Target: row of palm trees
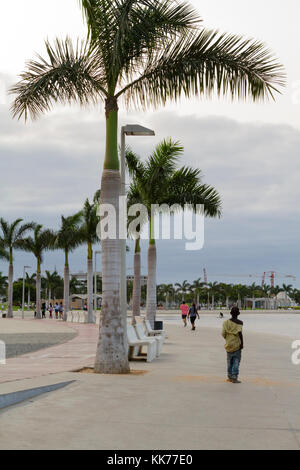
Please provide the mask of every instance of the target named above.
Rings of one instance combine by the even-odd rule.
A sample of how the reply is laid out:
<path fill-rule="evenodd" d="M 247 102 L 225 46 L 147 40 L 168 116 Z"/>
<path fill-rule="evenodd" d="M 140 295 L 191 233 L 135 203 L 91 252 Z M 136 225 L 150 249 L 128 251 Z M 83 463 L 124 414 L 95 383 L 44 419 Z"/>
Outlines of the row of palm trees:
<path fill-rule="evenodd" d="M 297 303 L 300 303 L 300 291 L 291 285 L 284 284 L 281 286 L 258 285 L 254 283 L 252 285 L 236 284 L 232 284 L 217 282 L 205 283 L 200 278 L 191 283 L 185 280 L 181 283 L 169 284 L 162 284 L 157 286 L 158 300 L 162 302 L 167 306 L 174 305 L 178 305 L 183 300 L 190 302 L 195 302 L 199 305 L 204 305 L 213 309 L 216 305 L 225 305 L 228 309 L 230 304 L 234 304 L 245 305 L 245 298 L 253 299 L 258 298 L 270 298 L 275 297 L 279 292 L 284 292 L 293 300 Z"/>
<path fill-rule="evenodd" d="M 70 39 L 62 40 L 57 39 L 53 45 L 46 41 L 47 58 L 39 57 L 27 63 L 27 67 L 20 80 L 11 90 L 16 96 L 13 106 L 13 116 L 35 118 L 50 110 L 53 104 L 77 102 L 81 105 L 105 103 L 106 143 L 101 188 L 101 199 L 103 203 L 113 205 L 119 218 L 120 177 L 118 151 L 118 115 L 121 98 L 128 105 L 143 109 L 165 105 L 170 101 L 176 101 L 183 97 L 205 96 L 210 97 L 217 95 L 240 99 L 264 100 L 273 96 L 284 83 L 283 68 L 261 42 L 229 34 L 222 34 L 217 31 L 206 30 L 198 13 L 192 5 L 185 1 L 169 0 L 79 0 L 88 28 L 87 40 L 74 46 Z M 107 239 L 102 241 L 103 303 L 95 370 L 100 373 L 125 373 L 129 371 L 126 343 L 126 330 L 120 309 L 119 295 L 120 279 L 118 268 L 120 249 L 119 240 Z M 155 244 L 151 243 L 152 256 L 150 262 L 155 266 Z M 153 311 L 154 299 L 149 300 L 149 312 Z"/>
<path fill-rule="evenodd" d="M 41 278 L 41 298 L 49 303 L 54 301 L 57 299 L 62 299 L 64 294 L 64 278 L 59 275 L 57 271 L 51 272 L 47 270 Z M 26 271 L 24 281 L 25 293 L 25 298 L 28 306 L 30 307 L 32 302 L 36 303 L 36 273 L 29 275 Z M 86 283 L 83 281 L 79 281 L 76 277 L 72 276 L 70 280 L 70 294 L 86 294 Z M 18 278 L 13 285 L 13 295 L 14 305 L 19 305 L 22 301 L 23 278 Z M 3 275 L 0 271 L 0 298 L 7 298 L 8 282 L 8 277 Z M 101 291 L 101 284 L 100 280 L 97 280 L 97 286 Z"/>
<path fill-rule="evenodd" d="M 64 320 L 66 321 L 69 308 L 70 282 L 69 259 L 69 254 L 73 252 L 77 247 L 83 244 L 87 244 L 88 252 L 87 256 L 88 278 L 89 280 L 93 275 L 92 267 L 90 261 L 93 255 L 93 251 L 92 244 L 97 241 L 96 229 L 98 221 L 97 213 L 97 203 L 96 199 L 91 203 L 86 199 L 83 209 L 74 215 L 66 217 L 61 216 L 61 228 L 56 232 L 49 229 L 44 229 L 42 225 L 33 222 L 24 224 L 22 219 L 17 219 L 11 224 L 2 218 L 0 218 L 0 234 L 1 258 L 9 261 L 8 277 L 7 314 L 9 319 L 13 317 L 13 256 L 15 250 L 21 250 L 32 253 L 36 260 L 36 275 L 35 279 L 36 289 L 36 318 L 41 319 L 41 267 L 45 251 L 58 249 L 63 250 L 65 262 L 64 267 Z M 88 314 L 89 322 L 93 322 L 93 317 L 92 300 L 90 300 L 88 307 Z M 93 283 L 88 281 L 88 298 L 92 299 L 93 289 Z"/>
<path fill-rule="evenodd" d="M 126 154 L 126 161 L 131 178 L 131 182 L 128 193 L 128 213 L 133 205 L 138 203 L 145 208 L 145 214 L 139 218 L 135 238 L 133 297 L 133 318 L 140 315 L 141 294 L 140 249 L 140 236 L 144 225 L 148 222 L 149 228 L 147 302 L 147 317 L 154 327 L 157 303 L 156 276 L 156 243 L 154 234 L 155 212 L 152 206 L 157 205 L 167 208 L 172 207 L 184 208 L 187 204 L 196 211 L 201 208 L 206 216 L 217 217 L 221 216 L 221 200 L 219 195 L 213 187 L 202 183 L 200 170 L 184 166 L 180 167 L 178 163 L 183 154 L 183 147 L 177 142 L 170 139 L 163 141 L 157 145 L 153 152 L 145 162 L 128 147 Z M 65 264 L 64 269 L 64 321 L 69 310 L 70 285 L 69 254 L 82 243 L 87 243 L 87 292 L 88 322 L 93 323 L 93 247 L 97 240 L 97 227 L 99 220 L 97 213 L 100 193 L 96 192 L 92 203 L 86 200 L 83 209 L 79 212 L 71 216 L 61 218 L 61 227 L 56 233 L 48 229 L 44 229 L 42 225 L 33 223 L 22 225 L 22 220 L 18 219 L 10 225 L 4 219 L 0 219 L 0 227 L 2 231 L 0 238 L 0 245 L 9 252 L 8 300 L 8 317 L 12 317 L 13 313 L 12 305 L 13 257 L 13 249 L 20 249 L 30 252 L 35 256 L 37 265 L 36 272 L 36 318 L 41 318 L 40 292 L 41 286 L 41 265 L 43 261 L 44 251 L 54 249 L 60 249 L 64 251 Z M 127 219 L 132 222 L 132 216 Z M 31 230 L 33 235 L 27 235 Z"/>

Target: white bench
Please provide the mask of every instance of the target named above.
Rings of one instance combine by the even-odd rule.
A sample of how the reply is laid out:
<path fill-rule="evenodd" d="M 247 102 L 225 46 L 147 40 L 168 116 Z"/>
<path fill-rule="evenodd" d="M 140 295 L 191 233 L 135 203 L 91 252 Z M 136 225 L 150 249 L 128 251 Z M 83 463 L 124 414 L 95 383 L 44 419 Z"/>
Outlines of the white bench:
<path fill-rule="evenodd" d="M 71 311 L 69 311 L 67 315 L 67 322 L 73 322 L 73 312 Z"/>
<path fill-rule="evenodd" d="M 163 330 L 153 330 L 149 321 L 150 320 L 144 320 L 144 321 L 146 332 L 149 335 L 147 336 L 151 336 L 155 337 L 158 336 L 162 336 L 164 341 L 167 333 Z"/>
<path fill-rule="evenodd" d="M 136 355 L 141 355 L 143 346 L 147 346 L 147 362 L 151 362 L 155 359 L 156 355 L 157 346 L 155 340 L 150 338 L 146 338 L 146 340 L 141 340 L 137 337 L 135 329 L 132 325 L 127 325 L 127 335 L 129 351 L 128 352 L 129 359 L 132 359 L 135 354 L 135 348 L 138 348 L 138 354 Z"/>
<path fill-rule="evenodd" d="M 152 337 L 146 336 L 143 325 L 139 323 L 135 326 L 137 336 L 140 340 L 145 341 L 151 339 L 151 340 L 155 340 L 156 344 L 156 355 L 158 358 L 161 353 L 164 340 L 162 336 L 154 336 Z"/>

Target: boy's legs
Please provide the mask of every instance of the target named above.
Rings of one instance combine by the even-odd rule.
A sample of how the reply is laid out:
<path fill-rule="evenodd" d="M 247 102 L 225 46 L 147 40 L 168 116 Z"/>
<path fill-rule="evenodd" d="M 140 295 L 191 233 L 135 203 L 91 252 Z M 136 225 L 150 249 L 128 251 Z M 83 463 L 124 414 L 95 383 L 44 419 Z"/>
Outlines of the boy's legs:
<path fill-rule="evenodd" d="M 228 380 L 232 380 L 233 376 L 232 377 L 233 372 L 232 371 L 233 357 L 233 353 L 227 352 L 227 374 Z"/>
<path fill-rule="evenodd" d="M 232 379 L 233 379 L 237 380 L 239 375 L 239 370 L 241 359 L 241 350 L 234 352 L 232 358 Z"/>

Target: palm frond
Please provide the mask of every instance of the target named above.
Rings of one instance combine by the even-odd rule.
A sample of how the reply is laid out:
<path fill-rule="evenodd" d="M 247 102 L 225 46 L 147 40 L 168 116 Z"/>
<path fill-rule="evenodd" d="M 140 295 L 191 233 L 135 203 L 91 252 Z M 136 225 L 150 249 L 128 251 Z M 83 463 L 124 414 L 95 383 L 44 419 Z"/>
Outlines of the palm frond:
<path fill-rule="evenodd" d="M 143 178 L 144 178 L 146 169 L 145 170 L 145 166 L 138 155 L 135 153 L 133 151 L 128 145 L 125 150 L 125 158 L 128 171 L 130 176 L 134 178 L 135 177 L 137 177 L 141 182 Z"/>
<path fill-rule="evenodd" d="M 117 23 L 116 33 L 114 38 L 113 53 L 114 62 L 113 66 L 123 71 L 127 79 L 137 70 L 138 66 L 144 65 L 145 57 L 145 53 L 150 57 L 157 48 L 163 47 L 164 40 L 171 37 L 175 39 L 178 34 L 183 34 L 189 30 L 194 28 L 200 21 L 199 15 L 189 3 L 185 2 L 178 3 L 171 0 L 124 0 L 112 3 L 118 4 L 116 21 Z"/>
<path fill-rule="evenodd" d="M 62 249 L 71 252 L 83 243 L 82 233 L 80 230 L 80 225 L 82 221 L 82 212 L 79 212 L 71 216 L 67 217 L 61 216 L 61 229 L 57 232 L 54 246 L 58 249 Z"/>
<path fill-rule="evenodd" d="M 9 258 L 9 254 L 4 248 L 0 246 L 0 259 L 7 260 L 8 262 Z"/>
<path fill-rule="evenodd" d="M 49 111 L 55 102 L 67 103 L 76 102 L 83 106 L 89 103 L 96 103 L 100 96 L 106 95 L 106 91 L 102 85 L 103 81 L 103 69 L 100 60 L 95 51 L 91 50 L 89 44 L 77 41 L 77 45 L 74 47 L 70 39 L 66 38 L 63 42 L 57 38 L 53 46 L 46 40 L 47 60 L 38 55 L 36 60 L 31 61 L 27 63 L 27 70 L 21 74 L 21 80 L 10 89 L 10 93 L 17 95 L 12 107 L 13 116 L 20 118 L 23 114 L 26 121 L 30 115 L 33 120 L 44 112 Z"/>
<path fill-rule="evenodd" d="M 215 93 L 219 95 L 230 96 L 231 98 L 261 100 L 274 96 L 274 92 L 278 92 L 285 83 L 285 77 L 282 66 L 275 60 L 270 52 L 261 42 L 253 40 L 246 40 L 242 37 L 230 34 L 221 34 L 217 31 L 203 29 L 201 32 L 194 32 L 182 36 L 176 41 L 165 42 L 164 50 L 160 49 L 154 57 L 149 59 L 143 74 L 119 92 L 119 96 L 124 93 L 127 104 L 141 105 L 145 108 L 149 104 L 155 107 L 163 105 L 170 99 L 177 100 L 182 96 L 188 97 L 200 95 L 210 97 Z"/>

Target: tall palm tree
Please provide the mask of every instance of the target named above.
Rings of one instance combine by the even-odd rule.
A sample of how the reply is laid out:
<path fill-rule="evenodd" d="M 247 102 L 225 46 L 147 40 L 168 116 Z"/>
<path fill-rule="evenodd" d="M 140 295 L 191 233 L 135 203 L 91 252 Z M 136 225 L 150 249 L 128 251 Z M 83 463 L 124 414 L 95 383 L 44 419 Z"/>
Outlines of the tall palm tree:
<path fill-rule="evenodd" d="M 29 230 L 33 229 L 35 225 L 34 223 L 28 223 L 22 224 L 23 219 L 17 219 L 11 224 L 10 224 L 2 218 L 0 220 L 0 228 L 2 232 L 0 236 L 0 245 L 4 250 L 8 252 L 9 258 L 8 285 L 8 305 L 7 314 L 9 318 L 13 318 L 13 253 L 15 249 L 24 249 L 24 239 Z"/>
<path fill-rule="evenodd" d="M 54 233 L 47 229 L 43 230 L 43 226 L 39 224 L 34 229 L 33 237 L 29 237 L 24 240 L 24 250 L 33 253 L 36 259 L 37 264 L 36 275 L 36 319 L 41 319 L 41 265 L 43 261 L 43 256 L 45 251 L 53 248 L 55 237 Z"/>
<path fill-rule="evenodd" d="M 191 289 L 191 285 L 189 284 L 187 280 L 185 280 L 181 283 L 175 283 L 175 287 L 177 287 L 177 291 L 180 295 L 181 294 L 182 301 L 185 301 L 185 297 L 187 293 L 189 293 Z"/>
<path fill-rule="evenodd" d="M 58 274 L 57 271 L 55 271 L 51 273 L 50 271 L 46 270 L 44 279 L 45 281 L 45 285 L 48 291 L 48 299 L 49 303 L 54 300 L 53 299 L 53 295 L 56 287 L 58 287 L 61 283 L 61 278 Z"/>
<path fill-rule="evenodd" d="M 63 320 L 67 322 L 67 317 L 69 309 L 69 297 L 70 293 L 69 286 L 70 281 L 69 262 L 69 254 L 73 251 L 79 246 L 83 243 L 82 234 L 80 230 L 80 224 L 82 219 L 82 215 L 80 212 L 68 217 L 61 216 L 61 227 L 57 233 L 54 245 L 55 247 L 64 251 L 65 258 L 64 273 L 64 311 Z"/>
<path fill-rule="evenodd" d="M 80 228 L 80 231 L 82 235 L 82 241 L 87 243 L 88 247 L 87 260 L 87 295 L 88 299 L 87 303 L 88 311 L 88 323 L 94 323 L 95 321 L 93 310 L 93 246 L 97 241 L 98 239 L 96 231 L 99 220 L 97 214 L 97 210 L 98 208 L 96 203 L 90 203 L 88 199 L 87 199 L 81 212 L 82 216 L 83 222 Z"/>
<path fill-rule="evenodd" d="M 54 46 L 46 41 L 47 59 L 39 58 L 28 63 L 27 69 L 21 76 L 21 80 L 11 90 L 18 95 L 13 105 L 13 116 L 35 117 L 51 109 L 52 103 L 76 101 L 83 105 L 100 101 L 105 102 L 106 126 L 106 148 L 102 178 L 102 203 L 114 205 L 118 219 L 118 206 L 120 191 L 120 181 L 117 138 L 119 100 L 123 98 L 126 104 L 142 107 L 165 105 L 169 100 L 177 100 L 182 96 L 190 97 L 197 95 L 228 95 L 232 98 L 261 100 L 273 95 L 275 90 L 283 83 L 282 69 L 262 43 L 237 36 L 205 30 L 198 14 L 190 4 L 173 0 L 80 0 L 89 29 L 87 42 L 73 46 L 69 38 L 64 41 L 56 40 Z M 120 276 L 118 264 L 120 252 L 119 239 L 102 240 L 103 301 L 95 368 L 96 372 L 109 373 L 125 373 L 129 371 L 126 342 L 126 333 L 123 329 L 124 322 L 121 317 L 119 301 Z"/>
<path fill-rule="evenodd" d="M 191 287 L 194 292 L 194 297 L 196 301 L 197 307 L 199 306 L 200 302 L 200 295 L 201 291 L 203 288 L 205 284 L 205 283 L 201 281 L 201 278 L 198 278 L 198 279 L 194 281 Z"/>
<path fill-rule="evenodd" d="M 183 149 L 178 142 L 170 140 L 164 140 L 157 145 L 153 153 L 145 163 L 142 163 L 138 156 L 131 151 L 127 152 L 126 156 L 128 168 L 133 176 L 133 182 L 130 188 L 130 193 L 139 195 L 140 202 L 144 205 L 147 211 L 149 224 L 148 269 L 147 292 L 147 317 L 153 328 L 155 319 L 157 303 L 156 288 L 156 270 L 157 260 L 156 245 L 154 227 L 154 220 L 156 213 L 154 209 L 155 205 L 170 207 L 176 204 L 182 208 L 187 204 L 191 204 L 197 211 L 197 205 L 203 205 L 205 215 L 214 217 L 220 215 L 220 198 L 215 189 L 201 183 L 200 174 L 200 170 L 184 167 L 177 169 L 178 158 L 183 155 Z"/>
<path fill-rule="evenodd" d="M 214 310 L 215 304 L 215 296 L 217 292 L 218 286 L 218 282 L 214 282 L 212 283 L 208 283 L 209 293 L 210 291 L 211 297 L 212 310 Z"/>
<path fill-rule="evenodd" d="M 233 293 L 232 284 L 221 283 L 219 287 L 220 287 L 220 291 L 224 296 L 225 298 L 226 308 L 229 309 L 229 302 L 231 297 Z"/>

